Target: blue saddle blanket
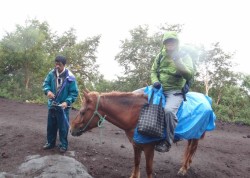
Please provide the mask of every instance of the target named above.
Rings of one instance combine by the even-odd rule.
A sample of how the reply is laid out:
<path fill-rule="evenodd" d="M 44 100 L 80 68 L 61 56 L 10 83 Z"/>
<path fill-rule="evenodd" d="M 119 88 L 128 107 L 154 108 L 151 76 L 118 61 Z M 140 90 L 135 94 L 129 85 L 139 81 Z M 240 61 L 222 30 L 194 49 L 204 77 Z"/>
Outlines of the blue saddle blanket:
<path fill-rule="evenodd" d="M 187 101 L 183 101 L 177 113 L 178 121 L 178 123 L 175 129 L 175 139 L 199 139 L 205 131 L 211 131 L 215 129 L 215 123 L 216 117 L 211 106 L 212 104 L 212 99 L 208 96 L 205 95 L 201 93 L 193 92 L 187 92 L 186 97 Z M 162 140 L 166 138 L 166 130 L 165 130 L 163 138 L 156 138 L 143 135 L 139 133 L 138 132 L 136 127 L 133 138 L 136 143 L 148 143 Z M 150 89 L 146 89 L 145 92 L 150 92 Z M 161 95 L 163 91 L 160 91 L 159 95 Z M 155 99 L 155 95 L 154 93 L 154 97 Z M 146 93 L 149 94 L 151 93 Z"/>

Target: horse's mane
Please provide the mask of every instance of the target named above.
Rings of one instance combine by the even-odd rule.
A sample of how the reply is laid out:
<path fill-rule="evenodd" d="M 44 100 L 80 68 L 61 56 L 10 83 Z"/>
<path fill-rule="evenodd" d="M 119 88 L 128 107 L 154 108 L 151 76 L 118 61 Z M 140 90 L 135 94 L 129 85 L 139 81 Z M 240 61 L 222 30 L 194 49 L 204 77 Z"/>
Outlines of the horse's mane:
<path fill-rule="evenodd" d="M 133 103 L 135 102 L 139 102 L 139 103 L 143 101 L 146 102 L 147 100 L 147 95 L 141 94 L 142 93 L 125 92 L 116 91 L 100 93 L 95 91 L 92 91 L 88 93 L 89 97 L 93 99 L 95 101 L 97 101 L 98 96 L 102 96 L 104 98 L 112 100 L 117 102 L 118 103 L 122 103 L 129 106 Z M 84 102 L 85 98 L 83 101 Z"/>
<path fill-rule="evenodd" d="M 93 99 L 92 100 L 92 101 L 97 102 L 98 95 L 99 96 L 104 99 L 101 101 L 106 101 L 106 102 L 114 104 L 117 106 L 117 105 L 121 105 L 124 107 L 130 107 L 134 105 L 142 105 L 146 103 L 147 101 L 147 95 L 145 95 L 142 93 L 124 92 L 116 91 L 100 93 L 95 91 L 90 91 L 92 92 L 88 92 L 88 96 Z"/>
<path fill-rule="evenodd" d="M 101 93 L 94 91 L 90 92 L 89 93 L 90 96 L 96 95 L 95 96 L 101 95 L 99 96 L 114 97 L 143 97 L 147 98 L 147 96 L 143 94 L 139 93 L 138 95 L 138 93 L 128 92 L 122 92 L 118 91 L 106 92 Z"/>

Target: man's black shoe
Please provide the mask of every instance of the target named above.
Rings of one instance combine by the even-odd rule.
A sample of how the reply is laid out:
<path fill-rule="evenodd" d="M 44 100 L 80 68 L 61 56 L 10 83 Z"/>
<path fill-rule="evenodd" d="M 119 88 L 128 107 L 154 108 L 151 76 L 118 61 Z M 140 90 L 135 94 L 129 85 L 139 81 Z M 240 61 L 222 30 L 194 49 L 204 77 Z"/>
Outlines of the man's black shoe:
<path fill-rule="evenodd" d="M 171 146 L 167 141 L 163 141 L 161 142 L 155 146 L 155 150 L 159 152 L 168 152 L 170 150 Z"/>
<path fill-rule="evenodd" d="M 176 143 L 183 140 L 184 139 L 179 138 L 175 138 L 173 141 L 173 143 Z"/>
<path fill-rule="evenodd" d="M 59 148 L 60 153 L 64 153 L 68 150 L 67 149 L 63 147 L 59 147 Z"/>
<path fill-rule="evenodd" d="M 51 144 L 47 143 L 43 146 L 43 148 L 44 150 L 51 149 L 55 147 L 56 146 Z"/>

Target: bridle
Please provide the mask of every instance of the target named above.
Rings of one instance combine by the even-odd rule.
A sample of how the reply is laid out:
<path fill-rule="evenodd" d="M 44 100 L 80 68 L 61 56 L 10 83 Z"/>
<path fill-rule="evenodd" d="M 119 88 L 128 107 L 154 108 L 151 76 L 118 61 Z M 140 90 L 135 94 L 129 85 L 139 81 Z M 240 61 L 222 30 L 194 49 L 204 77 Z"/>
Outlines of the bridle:
<path fill-rule="evenodd" d="M 106 115 L 104 115 L 104 118 L 98 111 L 98 109 L 100 100 L 100 96 L 98 96 L 96 107 L 94 112 L 92 116 L 85 126 L 83 127 L 85 128 L 80 129 L 79 133 L 81 133 L 85 132 L 86 129 L 89 125 L 93 119 L 97 114 L 98 118 L 99 116 L 98 127 L 102 127 L 102 124 L 105 120 Z"/>

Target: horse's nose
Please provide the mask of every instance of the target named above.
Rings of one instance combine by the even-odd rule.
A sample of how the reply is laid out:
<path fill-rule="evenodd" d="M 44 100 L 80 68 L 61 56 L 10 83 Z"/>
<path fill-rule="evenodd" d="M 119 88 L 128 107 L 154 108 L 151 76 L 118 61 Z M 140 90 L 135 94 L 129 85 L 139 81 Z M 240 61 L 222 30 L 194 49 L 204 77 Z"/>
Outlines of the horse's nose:
<path fill-rule="evenodd" d="M 71 127 L 70 126 L 69 131 L 71 134 L 72 136 L 73 134 L 72 135 L 73 132 Z"/>
<path fill-rule="evenodd" d="M 70 129 L 70 132 L 72 136 L 77 136 L 78 135 L 76 130 L 72 129 L 74 130 Z"/>

